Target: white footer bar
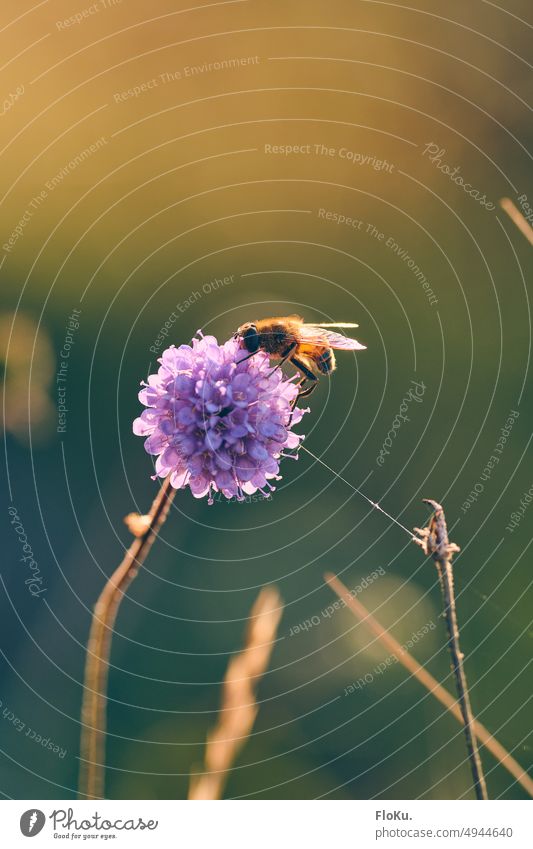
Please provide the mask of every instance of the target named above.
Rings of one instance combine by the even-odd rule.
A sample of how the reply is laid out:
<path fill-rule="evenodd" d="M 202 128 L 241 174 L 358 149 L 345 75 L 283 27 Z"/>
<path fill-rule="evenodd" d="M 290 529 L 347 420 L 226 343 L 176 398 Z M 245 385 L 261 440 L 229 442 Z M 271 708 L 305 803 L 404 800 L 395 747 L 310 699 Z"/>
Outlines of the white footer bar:
<path fill-rule="evenodd" d="M 128 847 L 210 847 L 234 849 L 315 849 L 365 849 L 370 846 L 421 849 L 443 847 L 507 847 L 511 849 L 529 849 L 533 848 L 532 802 L 500 801 L 495 802 L 455 801 L 255 801 L 195 802 L 163 800 L 107 801 L 9 801 L 0 802 L 1 845 L 6 847 L 31 846 L 37 847 L 82 845 Z M 34 836 L 35 843 L 27 843 Z"/>

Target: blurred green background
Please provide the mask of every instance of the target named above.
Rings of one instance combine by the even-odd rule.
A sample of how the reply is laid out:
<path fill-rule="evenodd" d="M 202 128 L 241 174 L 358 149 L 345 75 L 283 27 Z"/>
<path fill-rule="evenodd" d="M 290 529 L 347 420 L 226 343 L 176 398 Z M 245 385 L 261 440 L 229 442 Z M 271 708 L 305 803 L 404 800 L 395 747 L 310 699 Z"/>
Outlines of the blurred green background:
<path fill-rule="evenodd" d="M 9 798 L 72 798 L 76 792 L 81 684 L 91 608 L 129 541 L 122 516 L 148 507 L 157 489 L 141 440 L 132 435 L 139 382 L 156 368 L 159 330 L 176 314 L 167 343 L 186 343 L 200 326 L 224 340 L 245 320 L 296 311 L 309 320 L 356 321 L 367 352 L 338 355 L 338 372 L 311 396 L 306 447 L 410 527 L 426 522 L 425 496 L 442 501 L 461 555 L 456 562 L 458 607 L 474 712 L 526 768 L 531 768 L 531 516 L 526 510 L 517 527 L 506 528 L 531 484 L 530 245 L 497 205 L 501 196 L 531 204 L 529 3 L 423 3 L 419 9 L 386 2 L 230 2 L 178 9 L 168 0 L 85 5 L 80 0 L 2 6 L 0 36 L 3 47 L 1 317 L 5 490 L 1 636 L 0 791 Z M 460 726 L 396 664 L 381 675 L 372 672 L 387 655 L 346 610 L 320 614 L 335 599 L 322 580 L 325 569 L 338 573 L 350 589 L 379 567 L 385 572 L 359 598 L 402 643 L 429 622 L 437 624 L 412 650 L 415 657 L 452 690 L 435 570 L 402 532 L 303 451 L 299 462 L 282 465 L 283 478 L 269 503 L 207 503 L 180 492 L 159 540 L 121 607 L 113 647 L 110 687 L 107 793 L 110 798 L 183 798 L 219 705 L 220 685 L 229 657 L 241 647 L 246 618 L 261 585 L 276 583 L 286 605 L 269 671 L 259 687 L 259 718 L 226 788 L 232 798 L 471 798 L 470 778 Z M 42 592 L 33 598 L 9 508 L 15 508 L 40 571 Z M 490 797 L 522 798 L 524 793 L 484 750 Z M 413 380 L 425 387 L 420 403 L 412 401 L 381 465 L 376 461 Z M 484 473 L 511 411 L 518 413 L 494 468 Z M 452 179 L 455 173 L 486 199 L 487 208 Z M 71 345 L 63 382 L 58 382 L 65 339 Z M 367 674 L 372 682 L 347 696 L 344 689 Z M 66 417 L 58 419 L 59 385 L 66 389 Z M 61 749 L 58 754 L 32 739 L 29 728 Z M 291 636 L 291 629 L 314 616 L 320 623 Z M 67 339 L 73 309 L 80 325 Z"/>

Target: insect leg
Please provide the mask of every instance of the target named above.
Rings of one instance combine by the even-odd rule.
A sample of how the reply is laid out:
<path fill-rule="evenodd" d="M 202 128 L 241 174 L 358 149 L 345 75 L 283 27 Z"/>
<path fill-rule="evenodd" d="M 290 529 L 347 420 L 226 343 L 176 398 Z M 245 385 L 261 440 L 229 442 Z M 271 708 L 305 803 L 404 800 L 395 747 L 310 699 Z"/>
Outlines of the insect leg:
<path fill-rule="evenodd" d="M 297 342 L 293 342 L 285 352 L 282 357 L 280 361 L 272 370 L 269 374 L 269 376 L 273 374 L 277 369 L 281 368 L 284 363 L 289 359 L 294 350 L 297 346 Z"/>
<path fill-rule="evenodd" d="M 303 376 L 302 376 L 296 385 L 297 385 L 298 389 L 298 393 L 293 399 L 290 404 L 290 415 L 286 426 L 289 430 L 291 426 L 295 408 L 299 400 L 302 395 L 302 387 L 307 383 L 307 379 Z"/>
<path fill-rule="evenodd" d="M 304 397 L 307 397 L 314 391 L 318 384 L 318 380 L 316 378 L 315 381 L 311 383 L 308 387 L 302 390 L 298 393 L 297 400 L 298 400 Z"/>
<path fill-rule="evenodd" d="M 245 361 L 249 359 L 254 356 L 257 352 L 257 351 L 249 353 L 247 356 L 246 356 L 237 361 L 237 364 Z"/>
<path fill-rule="evenodd" d="M 315 382 L 319 379 L 316 376 L 306 364 L 299 358 L 293 355 L 290 359 L 291 361 L 306 379 Z"/>
<path fill-rule="evenodd" d="M 304 375 L 298 385 L 299 391 L 297 395 L 291 403 L 291 413 L 286 427 L 290 429 L 294 413 L 294 409 L 300 398 L 309 396 L 315 389 L 318 383 L 318 379 L 313 374 L 313 379 L 309 386 L 304 389 L 303 387 L 308 383 L 308 379 Z"/>
<path fill-rule="evenodd" d="M 291 361 L 302 374 L 304 376 L 297 399 L 310 395 L 316 386 L 318 379 L 308 366 L 299 358 L 295 356 L 291 356 Z M 301 387 L 308 381 L 312 381 L 311 386 L 304 389 Z"/>

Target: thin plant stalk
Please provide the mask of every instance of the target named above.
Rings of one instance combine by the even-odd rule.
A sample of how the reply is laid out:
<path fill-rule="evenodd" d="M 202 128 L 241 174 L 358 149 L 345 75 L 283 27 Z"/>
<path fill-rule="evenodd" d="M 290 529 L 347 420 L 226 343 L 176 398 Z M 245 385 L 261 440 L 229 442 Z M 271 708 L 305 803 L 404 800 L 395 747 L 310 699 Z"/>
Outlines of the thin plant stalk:
<path fill-rule="evenodd" d="M 414 528 L 421 538 L 417 541 L 422 547 L 427 555 L 431 555 L 436 564 L 444 605 L 444 614 L 448 635 L 448 644 L 461 713 L 463 718 L 468 757 L 473 779 L 475 793 L 478 800 L 488 800 L 488 795 L 482 765 L 473 728 L 474 720 L 463 661 L 464 656 L 460 648 L 452 565 L 452 555 L 460 550 L 456 544 L 449 542 L 446 521 L 443 509 L 440 504 L 431 499 L 422 499 L 435 511 L 427 528 L 422 529 Z"/>
<path fill-rule="evenodd" d="M 326 573 L 324 577 L 329 586 L 346 605 L 358 620 L 368 627 L 390 655 L 394 656 L 417 681 L 452 714 L 459 723 L 464 724 L 463 716 L 457 701 L 392 635 L 361 602 L 358 598 L 353 597 L 341 580 L 331 573 Z M 533 781 L 526 771 L 495 737 L 490 733 L 482 723 L 474 719 L 473 730 L 477 739 L 513 777 L 533 799 Z"/>
<path fill-rule="evenodd" d="M 82 701 L 81 726 L 79 797 L 84 798 L 104 798 L 105 780 L 105 754 L 107 691 L 111 645 L 114 626 L 120 604 L 128 588 L 140 569 L 167 515 L 176 491 L 170 484 L 170 477 L 163 482 L 148 514 L 141 516 L 130 514 L 125 521 L 136 537 L 128 549 L 121 563 L 108 580 L 95 605 L 88 642 Z"/>
<path fill-rule="evenodd" d="M 258 682 L 267 669 L 283 609 L 283 603 L 276 589 L 272 587 L 264 587 L 258 596 L 250 613 L 243 650 L 230 659 L 222 687 L 222 703 L 217 722 L 207 739 L 204 770 L 191 776 L 189 800 L 217 800 L 221 799 L 229 772 L 238 754 L 249 737 L 258 712 L 256 690 Z"/>
<path fill-rule="evenodd" d="M 474 719 L 472 711 L 463 660 L 464 656 L 460 649 L 452 566 L 448 557 L 436 561 L 438 574 L 444 603 L 444 613 L 448 635 L 448 643 L 459 699 L 460 709 L 463 717 L 465 736 L 477 800 L 488 800 L 486 784 L 474 730 Z"/>

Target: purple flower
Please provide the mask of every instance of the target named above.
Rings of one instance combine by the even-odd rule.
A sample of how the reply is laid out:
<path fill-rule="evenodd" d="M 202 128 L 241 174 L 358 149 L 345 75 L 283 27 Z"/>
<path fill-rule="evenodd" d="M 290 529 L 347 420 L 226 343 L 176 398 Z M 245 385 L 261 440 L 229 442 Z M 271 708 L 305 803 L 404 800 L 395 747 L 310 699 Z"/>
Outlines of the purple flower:
<path fill-rule="evenodd" d="M 291 407 L 299 392 L 293 380 L 284 378 L 280 369 L 273 372 L 268 356 L 260 351 L 249 359 L 235 338 L 220 346 L 214 336 L 202 336 L 199 330 L 200 338 L 192 339 L 192 345 L 171 346 L 162 353 L 158 373 L 150 375 L 138 397 L 147 408 L 133 423 L 134 434 L 146 437 L 145 448 L 149 454 L 157 455 L 154 478 L 171 476 L 171 485 L 177 489 L 189 486 L 194 497 L 209 496 L 209 503 L 213 503 L 213 492 L 219 491 L 227 498 L 243 499 L 259 490 L 266 496 L 276 488 L 268 481 L 279 480 L 279 463 L 285 449 L 297 449 L 302 438 L 290 429 L 300 421 L 306 410 L 295 408 L 291 419 Z"/>

